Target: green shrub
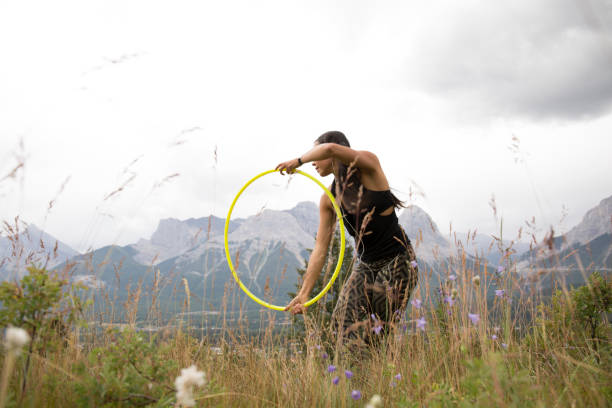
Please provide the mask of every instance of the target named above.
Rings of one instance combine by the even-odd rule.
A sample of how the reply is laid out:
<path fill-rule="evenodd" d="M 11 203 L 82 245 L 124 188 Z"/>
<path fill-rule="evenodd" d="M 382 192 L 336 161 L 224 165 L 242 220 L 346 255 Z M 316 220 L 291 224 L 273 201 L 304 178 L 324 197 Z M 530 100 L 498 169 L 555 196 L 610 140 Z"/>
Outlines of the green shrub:
<path fill-rule="evenodd" d="M 82 407 L 97 406 L 167 406 L 174 397 L 175 389 L 170 381 L 174 380 L 178 365 L 174 360 L 167 358 L 171 347 L 158 344 L 153 339 L 145 340 L 142 334 L 131 330 L 120 332 L 116 331 L 109 333 L 113 341 L 109 346 L 93 349 L 89 354 L 87 363 L 82 361 L 76 364 L 75 370 L 77 375 L 81 380 L 73 383 L 73 391 L 77 397 L 75 404 Z"/>

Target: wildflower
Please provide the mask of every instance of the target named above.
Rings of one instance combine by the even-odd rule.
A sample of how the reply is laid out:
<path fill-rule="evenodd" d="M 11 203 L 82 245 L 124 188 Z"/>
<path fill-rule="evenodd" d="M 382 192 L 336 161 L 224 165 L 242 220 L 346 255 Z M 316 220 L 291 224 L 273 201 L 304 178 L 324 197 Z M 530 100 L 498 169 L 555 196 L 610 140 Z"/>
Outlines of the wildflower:
<path fill-rule="evenodd" d="M 334 365 L 329 365 L 327 369 L 328 372 L 331 373 L 336 371 L 336 366 Z"/>
<path fill-rule="evenodd" d="M 480 277 L 481 276 L 477 275 L 472 278 L 472 282 L 475 286 L 479 286 L 480 284 Z"/>
<path fill-rule="evenodd" d="M 504 267 L 500 265 L 499 267 L 498 265 L 497 271 L 498 273 L 502 273 L 503 272 L 505 268 Z"/>
<path fill-rule="evenodd" d="M 420 299 L 416 299 L 416 298 L 411 301 L 412 306 L 413 306 L 418 309 L 421 307 L 422 303 Z"/>
<path fill-rule="evenodd" d="M 340 380 L 338 376 L 335 376 L 332 380 L 333 385 L 338 385 L 339 381 Z"/>
<path fill-rule="evenodd" d="M 390 384 L 390 385 L 393 389 L 396 385 L 397 387 L 397 383 L 394 381 L 393 380 Z"/>
<path fill-rule="evenodd" d="M 376 394 L 370 399 L 370 400 L 366 406 L 364 407 L 367 408 L 375 408 L 382 407 L 383 405 L 382 398 L 380 395 Z"/>
<path fill-rule="evenodd" d="M 444 299 L 445 302 L 448 303 L 449 306 L 453 306 L 454 302 L 454 298 L 453 300 L 452 296 L 446 296 Z"/>
<path fill-rule="evenodd" d="M 451 274 L 448 278 L 450 281 L 454 281 L 456 280 L 456 276 L 455 274 Z"/>
<path fill-rule="evenodd" d="M 351 393 L 351 397 L 353 400 L 357 400 L 361 399 L 362 395 L 360 391 L 358 390 L 353 390 Z"/>
<path fill-rule="evenodd" d="M 205 376 L 202 371 L 198 371 L 195 365 L 193 365 L 188 368 L 182 369 L 181 374 L 175 381 L 177 405 L 185 407 L 191 407 L 195 406 L 195 401 L 193 397 L 193 388 L 196 386 L 200 387 L 206 384 Z"/>
<path fill-rule="evenodd" d="M 321 350 L 321 345 L 318 344 L 315 346 L 317 350 Z"/>
<path fill-rule="evenodd" d="M 426 321 L 424 317 L 421 317 L 421 318 L 417 320 L 417 328 L 423 331 L 425 330 Z"/>
<path fill-rule="evenodd" d="M 401 374 L 399 373 L 395 375 L 394 378 L 398 380 L 398 381 L 401 380 Z"/>
<path fill-rule="evenodd" d="M 23 347 L 30 341 L 30 337 L 28 333 L 23 329 L 15 327 L 8 327 L 5 332 L 5 347 L 8 351 L 13 353 L 18 354 Z"/>
<path fill-rule="evenodd" d="M 374 314 L 371 314 L 371 318 L 376 322 L 376 325 L 371 329 L 378 335 L 382 329 L 382 324 L 377 318 Z"/>
<path fill-rule="evenodd" d="M 412 260 L 410 263 L 410 264 L 413 268 L 417 268 L 418 264 L 415 260 Z"/>
<path fill-rule="evenodd" d="M 345 375 L 347 379 L 351 379 L 354 375 L 352 371 L 348 370 L 345 370 Z"/>
<path fill-rule="evenodd" d="M 494 334 L 491 336 L 492 340 L 497 340 L 498 338 L 498 336 Z"/>
<path fill-rule="evenodd" d="M 479 322 L 480 318 L 478 314 L 467 313 L 469 318 L 475 326 L 478 322 Z"/>
<path fill-rule="evenodd" d="M 504 349 L 507 349 L 508 347 L 509 346 L 505 343 L 503 343 L 501 344 Z"/>
<path fill-rule="evenodd" d="M 322 352 L 321 354 L 321 358 L 323 359 L 327 359 L 329 357 L 327 353 L 326 352 Z"/>
<path fill-rule="evenodd" d="M 495 295 L 498 297 L 503 297 L 505 293 L 506 292 L 502 289 L 497 289 L 499 290 L 495 290 Z"/>

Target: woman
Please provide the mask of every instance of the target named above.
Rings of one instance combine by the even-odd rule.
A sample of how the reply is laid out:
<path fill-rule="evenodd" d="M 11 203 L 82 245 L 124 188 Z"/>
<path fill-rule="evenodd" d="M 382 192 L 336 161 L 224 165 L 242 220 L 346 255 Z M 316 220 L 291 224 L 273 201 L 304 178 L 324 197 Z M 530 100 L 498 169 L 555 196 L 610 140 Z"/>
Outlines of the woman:
<path fill-rule="evenodd" d="M 401 315 L 417 282 L 418 274 L 415 253 L 399 222 L 394 210 L 404 205 L 391 191 L 387 179 L 376 156 L 372 152 L 352 150 L 345 135 L 337 131 L 323 133 L 315 142 L 315 146 L 301 157 L 281 163 L 275 168 L 281 172 L 291 173 L 303 164 L 311 162 L 320 176 L 335 175 L 330 189 L 341 207 L 346 228 L 355 239 L 359 259 L 342 289 L 332 316 L 332 328 L 340 337 L 357 343 L 369 342 L 371 335 L 378 334 L 381 328 L 386 329 L 393 320 Z M 322 194 L 319 205 L 320 219 L 315 245 L 311 255 L 300 291 L 285 309 L 294 314 L 303 313 L 314 285 L 321 272 L 335 227 L 336 214 L 328 195 Z"/>

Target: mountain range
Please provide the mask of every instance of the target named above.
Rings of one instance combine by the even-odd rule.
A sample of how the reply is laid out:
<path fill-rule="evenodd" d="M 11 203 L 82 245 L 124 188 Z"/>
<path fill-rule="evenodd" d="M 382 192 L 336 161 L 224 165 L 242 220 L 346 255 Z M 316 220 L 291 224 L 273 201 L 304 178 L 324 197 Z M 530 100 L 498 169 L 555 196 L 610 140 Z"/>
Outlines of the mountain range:
<path fill-rule="evenodd" d="M 0 280 L 5 280 L 14 277 L 21 277 L 25 271 L 26 266 L 33 263 L 40 265 L 47 265 L 48 268 L 52 268 L 78 255 L 78 252 L 54 237 L 41 230 L 35 224 L 30 224 L 21 231 L 19 223 L 12 225 L 5 223 L 4 226 L 6 236 L 0 235 Z"/>
<path fill-rule="evenodd" d="M 72 267 L 74 279 L 94 289 L 105 289 L 114 299 L 124 303 L 137 294 L 146 307 L 139 311 L 140 316 L 151 315 L 155 305 L 167 314 L 181 313 L 185 304 L 185 293 L 189 291 L 190 310 L 219 311 L 224 302 L 233 301 L 232 309 L 239 305 L 249 310 L 262 309 L 239 291 L 234 291 L 236 285 L 226 261 L 223 240 L 225 219 L 212 216 L 182 220 L 171 218 L 161 220 L 151 237 L 126 246 L 107 246 L 85 254 L 80 254 L 32 225 L 9 238 L 0 236 L 0 278 L 5 279 L 22 274 L 27 261 L 34 261 L 51 268 Z M 302 202 L 292 209 L 280 211 L 266 209 L 248 218 L 231 220 L 228 229 L 228 240 L 235 267 L 242 282 L 257 296 L 275 304 L 286 304 L 289 300 L 287 293 L 294 290 L 298 278 L 297 269 L 303 267 L 313 246 L 318 224 L 318 206 L 311 202 Z M 464 250 L 468 267 L 475 265 L 482 270 L 484 263 L 494 269 L 504 260 L 494 237 L 475 233 L 454 233 L 451 240 L 444 237 L 431 217 L 420 207 L 413 205 L 400 212 L 399 221 L 413 243 L 422 273 L 426 271 L 432 288 L 453 269 Z M 576 267 L 570 260 L 579 258 L 584 266 L 610 268 L 612 264 L 612 197 L 608 197 L 585 215 L 582 221 L 563 236 L 552 238 L 554 254 L 549 246 L 541 245 L 531 248 L 525 243 L 511 243 L 515 252 L 512 256 L 518 263 L 521 273 L 526 276 L 539 264 L 561 265 L 569 270 Z M 115 307 L 109 303 L 104 307 Z"/>

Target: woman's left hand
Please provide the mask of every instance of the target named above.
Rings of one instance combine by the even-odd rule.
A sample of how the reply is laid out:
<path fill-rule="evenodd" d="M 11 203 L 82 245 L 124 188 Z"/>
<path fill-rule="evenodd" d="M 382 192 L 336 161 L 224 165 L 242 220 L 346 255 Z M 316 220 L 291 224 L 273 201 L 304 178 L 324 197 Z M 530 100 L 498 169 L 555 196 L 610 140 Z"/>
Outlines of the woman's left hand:
<path fill-rule="evenodd" d="M 285 171 L 289 174 L 290 174 L 294 173 L 296 168 L 297 169 L 300 165 L 298 159 L 294 159 L 278 164 L 275 169 L 280 171 L 281 175 Z"/>

